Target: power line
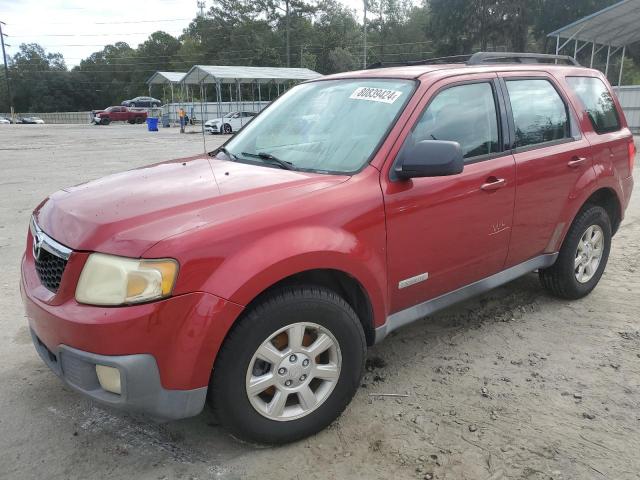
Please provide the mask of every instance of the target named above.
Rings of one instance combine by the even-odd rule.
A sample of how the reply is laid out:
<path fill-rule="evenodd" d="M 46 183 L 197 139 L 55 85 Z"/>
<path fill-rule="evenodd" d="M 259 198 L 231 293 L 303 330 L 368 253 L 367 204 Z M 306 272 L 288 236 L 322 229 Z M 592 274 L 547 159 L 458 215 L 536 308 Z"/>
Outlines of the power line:
<path fill-rule="evenodd" d="M 192 21 L 194 18 L 176 18 L 174 19 L 169 19 L 147 20 L 125 21 L 103 22 L 83 22 L 83 24 L 96 25 L 104 25 L 127 24 L 157 23 L 169 22 L 186 21 Z M 79 22 L 48 22 L 48 25 L 77 25 Z M 27 25 L 32 26 L 32 23 L 18 23 L 16 24 L 12 23 L 11 26 L 22 26 Z"/>
<path fill-rule="evenodd" d="M 103 33 L 81 34 L 41 34 L 7 35 L 13 38 L 20 38 L 43 37 L 88 37 L 111 36 L 121 36 L 144 35 L 150 35 L 156 32 L 149 33 L 147 30 L 146 32 L 137 32 L 115 33 Z M 183 33 L 182 31 L 174 33 L 170 32 L 166 32 L 165 30 L 159 30 L 170 35 L 178 35 Z"/>

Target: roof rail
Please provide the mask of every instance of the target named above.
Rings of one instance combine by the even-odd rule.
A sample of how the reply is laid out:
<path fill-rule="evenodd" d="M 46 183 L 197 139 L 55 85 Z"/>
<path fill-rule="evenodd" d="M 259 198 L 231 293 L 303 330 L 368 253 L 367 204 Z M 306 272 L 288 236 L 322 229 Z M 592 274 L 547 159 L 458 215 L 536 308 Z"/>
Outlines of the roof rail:
<path fill-rule="evenodd" d="M 499 52 L 479 52 L 470 56 L 466 63 L 469 65 L 475 65 L 491 63 L 563 63 L 569 65 L 574 65 L 579 66 L 580 64 L 572 57 L 564 55 L 529 53 Z"/>
<path fill-rule="evenodd" d="M 366 69 L 373 69 L 397 66 L 428 65 L 454 63 L 463 63 L 469 65 L 476 65 L 496 63 L 540 63 L 555 64 L 560 63 L 570 65 L 581 66 L 573 57 L 561 55 L 530 53 L 498 52 L 478 52 L 474 54 L 437 57 L 423 60 L 392 62 L 378 62 L 368 65 Z"/>
<path fill-rule="evenodd" d="M 373 69 L 397 66 L 429 65 L 432 64 L 462 63 L 464 63 L 471 58 L 472 55 L 468 54 L 469 55 L 459 55 L 438 57 L 420 60 L 400 61 L 385 62 L 381 61 L 370 64 L 365 68 L 369 69 Z"/>

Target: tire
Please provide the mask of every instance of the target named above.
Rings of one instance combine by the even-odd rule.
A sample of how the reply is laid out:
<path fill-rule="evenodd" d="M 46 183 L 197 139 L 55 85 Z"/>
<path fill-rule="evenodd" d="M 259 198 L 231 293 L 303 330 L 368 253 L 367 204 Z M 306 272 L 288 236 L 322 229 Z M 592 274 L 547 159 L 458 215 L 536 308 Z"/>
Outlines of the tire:
<path fill-rule="evenodd" d="M 565 299 L 578 299 L 587 295 L 595 288 L 603 273 L 607 263 L 611 245 L 611 221 L 605 209 L 595 205 L 586 205 L 574 220 L 561 247 L 558 258 L 553 266 L 539 271 L 539 278 L 544 288 L 554 296 Z M 590 246 L 580 254 L 579 247 L 583 248 L 581 242 L 587 235 L 594 239 L 602 235 L 602 244 L 600 248 L 594 249 Z M 586 259 L 592 254 L 597 255 L 598 250 L 602 252 L 596 267 Z M 583 274 L 581 280 L 577 279 L 585 263 L 588 269 L 583 269 Z M 576 266 L 579 255 L 583 260 L 580 265 Z M 592 233 L 588 233 L 590 228 Z"/>
<path fill-rule="evenodd" d="M 223 133 L 226 134 L 231 134 L 232 132 L 232 127 L 228 124 L 224 124 L 222 127 Z"/>
<path fill-rule="evenodd" d="M 144 119 L 141 117 L 136 117 L 135 119 L 135 123 L 137 124 L 141 124 L 144 123 Z"/>
<path fill-rule="evenodd" d="M 110 124 L 111 122 L 112 121 L 108 118 L 104 118 L 100 120 L 101 125 L 105 125 L 105 126 Z"/>
<path fill-rule="evenodd" d="M 128 120 L 127 123 L 132 124 L 137 123 L 133 120 Z"/>
<path fill-rule="evenodd" d="M 310 286 L 298 286 L 279 290 L 267 296 L 244 314 L 230 332 L 218 355 L 209 387 L 209 402 L 221 424 L 235 436 L 248 441 L 267 444 L 282 444 L 298 440 L 322 430 L 342 413 L 358 389 L 363 372 L 366 350 L 366 341 L 361 324 L 355 312 L 337 293 L 325 288 Z M 247 384 L 261 375 L 271 375 L 279 386 L 266 388 L 260 395 L 270 397 L 266 400 L 255 394 L 250 397 Z M 257 358 L 259 348 L 275 336 L 275 340 L 285 337 L 286 345 L 279 351 L 273 342 L 268 343 L 278 354 L 271 365 Z M 314 378 L 314 362 L 322 363 L 325 355 L 327 366 L 333 373 L 333 380 Z M 278 418 L 268 418 L 268 405 L 275 401 L 277 394 L 286 404 Z M 291 325 L 300 327 L 303 322 L 300 347 L 289 348 Z M 311 353 L 311 349 L 323 333 L 321 344 L 332 343 L 324 353 Z M 295 389 L 313 393 L 311 407 L 303 406 L 302 396 L 297 394 Z M 290 390 L 284 387 L 286 383 L 294 383 Z M 255 373 L 258 365 L 264 370 Z"/>

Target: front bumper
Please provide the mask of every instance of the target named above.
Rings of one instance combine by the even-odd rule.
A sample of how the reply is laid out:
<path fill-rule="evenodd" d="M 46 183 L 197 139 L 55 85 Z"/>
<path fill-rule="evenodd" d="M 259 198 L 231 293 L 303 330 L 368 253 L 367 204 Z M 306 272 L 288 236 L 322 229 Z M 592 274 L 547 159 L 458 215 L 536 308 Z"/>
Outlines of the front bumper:
<path fill-rule="evenodd" d="M 33 238 L 29 232 L 27 239 L 27 247 L 22 262 L 21 294 L 36 348 L 47 365 L 74 389 L 104 404 L 144 413 L 163 419 L 175 419 L 197 414 L 202 408 L 215 359 L 229 329 L 242 310 L 241 306 L 205 292 L 185 293 L 154 302 L 120 307 L 102 307 L 78 304 L 74 297 L 75 288 L 88 254 L 84 252 L 72 252 L 67 263 L 57 292 L 53 293 L 43 286 L 36 272 L 32 250 Z M 123 386 L 122 395 L 111 394 L 98 386 L 94 367 L 97 363 L 118 368 Z"/>
<path fill-rule="evenodd" d="M 169 390 L 162 387 L 157 363 L 152 355 L 144 354 L 109 356 L 94 354 L 60 344 L 54 353 L 39 339 L 33 330 L 31 330 L 32 339 L 37 352 L 48 367 L 68 385 L 73 389 L 104 405 L 129 411 L 143 413 L 160 420 L 171 420 L 195 416 L 203 409 L 206 400 L 207 386 L 190 390 Z M 100 385 L 95 369 L 96 365 L 104 365 L 116 368 L 120 371 L 122 391 L 120 395 L 106 391 Z"/>

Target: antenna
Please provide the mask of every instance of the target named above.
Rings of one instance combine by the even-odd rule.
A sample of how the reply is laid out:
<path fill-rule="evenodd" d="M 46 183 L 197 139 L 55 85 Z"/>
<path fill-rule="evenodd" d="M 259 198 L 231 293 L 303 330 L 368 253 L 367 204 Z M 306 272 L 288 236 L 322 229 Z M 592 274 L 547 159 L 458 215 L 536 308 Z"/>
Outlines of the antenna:
<path fill-rule="evenodd" d="M 206 6 L 206 2 L 203 0 L 198 0 L 197 2 L 197 6 L 199 9 L 199 15 L 200 17 L 204 17 L 204 10 Z"/>

